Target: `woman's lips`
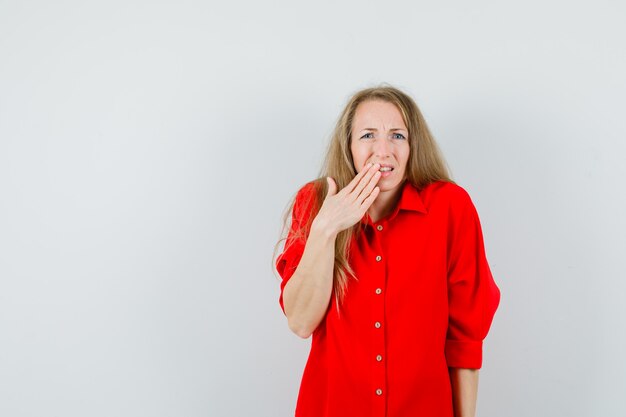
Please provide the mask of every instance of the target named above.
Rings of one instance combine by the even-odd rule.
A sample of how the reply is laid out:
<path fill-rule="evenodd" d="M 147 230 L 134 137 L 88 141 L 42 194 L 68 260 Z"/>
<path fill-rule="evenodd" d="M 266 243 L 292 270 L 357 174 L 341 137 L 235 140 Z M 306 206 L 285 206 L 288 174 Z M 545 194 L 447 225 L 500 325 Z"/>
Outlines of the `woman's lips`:
<path fill-rule="evenodd" d="M 392 169 L 391 171 L 381 172 L 381 177 L 379 178 L 385 178 L 391 175 L 393 171 Z"/>
<path fill-rule="evenodd" d="M 380 178 L 386 178 L 390 176 L 394 170 L 395 168 L 389 164 L 385 164 L 377 163 L 380 165 L 379 170 L 380 174 L 381 174 Z M 386 171 L 381 171 L 382 168 L 391 168 L 390 170 Z M 367 168 L 367 164 L 366 167 L 364 168 Z M 376 164 L 376 163 L 377 162 L 373 163 Z"/>
<path fill-rule="evenodd" d="M 385 178 L 389 176 L 390 176 L 394 169 L 394 167 L 389 164 L 380 164 L 379 172 L 381 173 L 381 178 Z M 387 170 L 383 171 L 381 170 L 385 168 Z"/>

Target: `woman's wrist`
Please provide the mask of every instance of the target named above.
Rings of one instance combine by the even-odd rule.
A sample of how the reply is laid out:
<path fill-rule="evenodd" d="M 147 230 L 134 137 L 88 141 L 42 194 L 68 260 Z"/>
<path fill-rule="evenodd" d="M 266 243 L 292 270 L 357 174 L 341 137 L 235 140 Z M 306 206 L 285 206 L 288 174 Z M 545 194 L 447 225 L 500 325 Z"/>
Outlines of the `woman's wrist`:
<path fill-rule="evenodd" d="M 312 221 L 311 227 L 311 233 L 315 233 L 319 235 L 323 236 L 327 239 L 335 239 L 338 233 L 334 227 L 328 222 L 324 219 L 317 217 Z"/>

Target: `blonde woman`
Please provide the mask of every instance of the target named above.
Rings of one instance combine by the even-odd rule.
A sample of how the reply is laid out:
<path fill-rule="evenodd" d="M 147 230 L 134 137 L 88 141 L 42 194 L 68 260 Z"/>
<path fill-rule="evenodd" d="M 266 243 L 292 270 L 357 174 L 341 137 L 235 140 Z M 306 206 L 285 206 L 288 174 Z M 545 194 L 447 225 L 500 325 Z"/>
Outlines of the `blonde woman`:
<path fill-rule="evenodd" d="M 319 178 L 302 185 L 285 216 L 291 223 L 283 251 L 274 262 L 281 279 L 279 303 L 293 332 L 304 339 L 312 335 L 311 349 L 302 377 L 295 413 L 295 417 L 414 417 L 474 417 L 478 387 L 478 371 L 482 364 L 482 343 L 489 330 L 500 300 L 500 291 L 493 278 L 487 261 L 479 217 L 468 192 L 450 179 L 445 161 L 415 101 L 399 89 L 384 86 L 359 90 L 349 101 L 338 119 Z"/>

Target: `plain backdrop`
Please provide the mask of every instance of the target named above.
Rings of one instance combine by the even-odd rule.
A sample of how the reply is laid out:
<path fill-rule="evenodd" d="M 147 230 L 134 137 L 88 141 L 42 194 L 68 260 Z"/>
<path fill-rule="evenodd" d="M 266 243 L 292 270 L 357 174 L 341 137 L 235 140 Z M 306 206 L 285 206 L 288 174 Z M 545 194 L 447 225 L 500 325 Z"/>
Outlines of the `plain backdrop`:
<path fill-rule="evenodd" d="M 485 343 L 477 416 L 520 416 L 620 417 L 626 415 L 625 303 L 626 203 L 625 191 L 626 5 L 617 1 L 274 1 L 38 1 L 0 1 L 0 417 L 63 416 L 238 416 L 275 417 L 292 415 L 310 343 L 290 332 L 278 302 L 280 278 L 273 270 L 272 253 L 280 235 L 282 214 L 299 187 L 317 176 L 333 125 L 350 95 L 359 89 L 385 82 L 407 91 L 419 105 L 452 170 L 453 178 L 470 193 L 482 221 L 487 255 L 503 299 Z"/>

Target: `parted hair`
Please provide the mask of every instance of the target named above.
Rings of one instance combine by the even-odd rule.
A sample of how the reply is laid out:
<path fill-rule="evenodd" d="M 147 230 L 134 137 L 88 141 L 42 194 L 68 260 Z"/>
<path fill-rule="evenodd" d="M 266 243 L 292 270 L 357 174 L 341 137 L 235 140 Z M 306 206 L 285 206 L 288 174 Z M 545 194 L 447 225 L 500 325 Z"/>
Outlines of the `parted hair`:
<path fill-rule="evenodd" d="M 307 239 L 311 225 L 328 193 L 328 182 L 326 177 L 332 177 L 337 185 L 337 191 L 343 189 L 357 174 L 351 152 L 352 125 L 357 107 L 360 103 L 370 100 L 380 100 L 394 104 L 400 111 L 408 131 L 409 153 L 406 170 L 406 180 L 420 190 L 427 185 L 435 181 L 446 181 L 454 183 L 450 176 L 449 169 L 440 149 L 429 129 L 423 116 L 414 100 L 401 90 L 387 84 L 381 85 L 360 90 L 353 94 L 345 106 L 337 121 L 325 154 L 324 161 L 317 178 L 304 184 L 302 188 L 311 184 L 316 192 L 305 194 L 311 197 L 312 201 L 302 201 L 303 206 L 310 207 L 310 215 L 306 216 L 298 230 L 294 230 L 292 223 L 287 229 L 287 224 L 292 216 L 297 193 L 293 195 L 283 215 L 281 237 L 275 246 L 272 261 L 273 268 L 275 268 L 277 246 L 292 233 L 294 239 Z M 338 233 L 335 244 L 335 257 L 333 277 L 333 288 L 338 312 L 347 292 L 349 277 L 358 280 L 349 263 L 350 243 L 364 225 L 358 221 L 355 225 Z"/>

